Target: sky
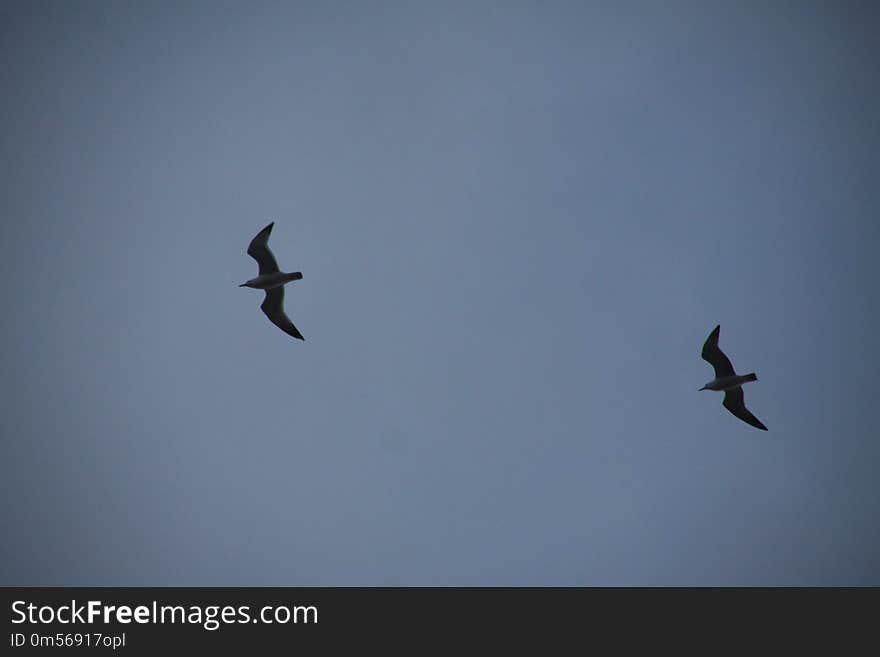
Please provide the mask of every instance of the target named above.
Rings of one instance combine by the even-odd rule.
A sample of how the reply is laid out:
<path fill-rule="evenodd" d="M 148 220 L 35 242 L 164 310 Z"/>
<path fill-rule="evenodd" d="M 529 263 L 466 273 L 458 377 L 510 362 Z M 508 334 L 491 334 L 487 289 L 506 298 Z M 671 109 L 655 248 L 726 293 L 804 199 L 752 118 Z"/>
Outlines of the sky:
<path fill-rule="evenodd" d="M 67 2 L 38 1 L 0 4 L 0 123 L 2 346 L 0 497 L 0 585 L 87 586 L 880 585 L 880 439 L 875 418 L 878 355 L 880 155 L 877 8 L 872 2 Z M 286 309 L 306 340 L 292 340 L 261 314 L 262 291 L 236 287 L 258 273 L 246 245 L 271 220 L 271 246 L 283 270 L 304 272 L 286 291 Z M 737 371 L 759 375 L 744 388 L 746 404 L 770 429 L 759 432 L 725 411 L 720 393 L 698 391 L 714 374 L 699 352 L 714 326 Z"/>

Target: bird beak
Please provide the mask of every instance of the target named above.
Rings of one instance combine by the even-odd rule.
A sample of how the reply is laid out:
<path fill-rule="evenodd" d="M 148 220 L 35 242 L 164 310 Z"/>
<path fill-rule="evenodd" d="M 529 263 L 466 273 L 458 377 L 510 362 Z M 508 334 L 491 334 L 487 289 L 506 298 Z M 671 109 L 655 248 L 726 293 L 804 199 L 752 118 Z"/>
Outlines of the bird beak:
<path fill-rule="evenodd" d="M 703 387 L 698 390 L 698 391 L 702 391 L 707 389 L 708 388 L 704 385 Z"/>

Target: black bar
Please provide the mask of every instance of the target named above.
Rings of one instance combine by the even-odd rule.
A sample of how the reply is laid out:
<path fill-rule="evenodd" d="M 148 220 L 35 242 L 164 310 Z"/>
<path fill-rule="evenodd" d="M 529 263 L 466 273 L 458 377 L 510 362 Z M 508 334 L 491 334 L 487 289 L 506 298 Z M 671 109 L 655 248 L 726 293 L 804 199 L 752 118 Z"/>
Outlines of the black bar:
<path fill-rule="evenodd" d="M 451 646 L 478 638 L 497 646 L 516 646 L 525 639 L 569 640 L 590 648 L 601 637 L 612 638 L 617 646 L 657 637 L 688 639 L 710 629 L 732 642 L 748 636 L 804 636 L 837 622 L 851 636 L 874 627 L 879 589 L 830 589 L 566 588 L 3 588 L 2 593 L 6 630 L 3 642 L 13 655 L 38 647 L 66 648 L 89 647 L 130 652 L 173 650 L 250 650 L 262 648 L 312 648 L 326 651 L 333 647 L 409 646 L 418 653 L 439 642 Z"/>

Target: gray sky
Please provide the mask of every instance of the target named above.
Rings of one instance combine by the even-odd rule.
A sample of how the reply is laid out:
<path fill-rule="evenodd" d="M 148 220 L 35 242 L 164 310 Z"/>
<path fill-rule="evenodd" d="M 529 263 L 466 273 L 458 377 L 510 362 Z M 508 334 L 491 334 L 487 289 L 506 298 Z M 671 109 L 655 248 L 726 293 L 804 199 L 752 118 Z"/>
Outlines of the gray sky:
<path fill-rule="evenodd" d="M 877 83 L 876 7 L 871 2 L 553 2 L 265 3 L 5 2 L 0 9 L 2 227 L 3 359 L 0 584 L 44 585 L 880 585 L 880 442 L 875 421 L 878 339 L 880 94 Z M 235 287 L 257 273 L 246 244 L 273 219 L 272 246 L 282 268 L 305 273 L 287 289 L 287 310 L 307 340 L 300 344 L 271 325 L 259 310 L 263 292 Z M 724 410 L 720 393 L 696 392 L 713 375 L 699 348 L 718 322 L 722 345 L 739 371 L 759 373 L 745 400 L 770 431 L 756 431 Z"/>

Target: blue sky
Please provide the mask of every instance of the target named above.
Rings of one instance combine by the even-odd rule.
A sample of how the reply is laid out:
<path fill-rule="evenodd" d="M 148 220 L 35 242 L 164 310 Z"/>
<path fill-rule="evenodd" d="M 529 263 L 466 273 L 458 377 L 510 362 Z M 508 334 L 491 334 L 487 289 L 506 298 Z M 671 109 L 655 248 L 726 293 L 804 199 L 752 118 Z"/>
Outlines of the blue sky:
<path fill-rule="evenodd" d="M 1 582 L 9 585 L 880 585 L 876 422 L 878 183 L 880 97 L 876 83 L 876 9 L 869 3 L 488 3 L 251 3 L 11 2 L 0 10 L 3 242 L 4 356 Z M 269 221 L 277 222 L 270 243 L 282 268 L 305 274 L 287 287 L 286 309 L 306 338 L 303 344 L 278 331 L 259 311 L 263 293 L 236 286 L 257 273 L 246 244 Z M 770 430 L 758 432 L 727 413 L 717 393 L 696 392 L 713 374 L 700 355 L 701 342 L 720 322 L 722 346 L 739 371 L 759 374 L 745 389 L 746 403 Z"/>

